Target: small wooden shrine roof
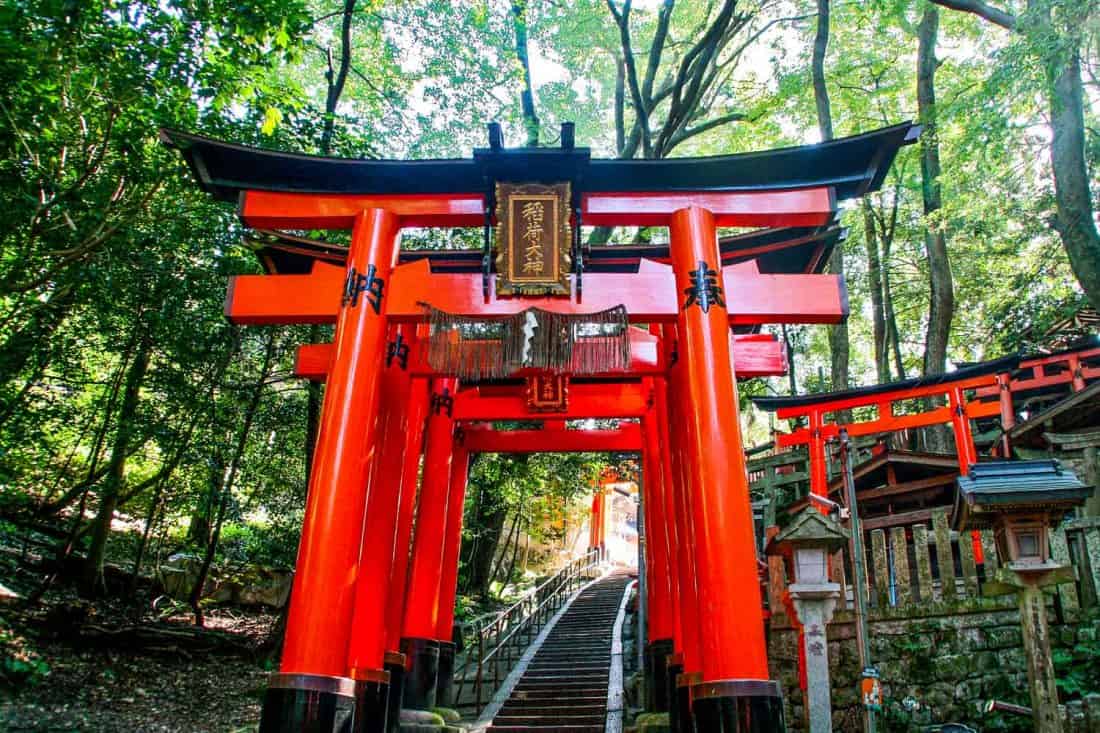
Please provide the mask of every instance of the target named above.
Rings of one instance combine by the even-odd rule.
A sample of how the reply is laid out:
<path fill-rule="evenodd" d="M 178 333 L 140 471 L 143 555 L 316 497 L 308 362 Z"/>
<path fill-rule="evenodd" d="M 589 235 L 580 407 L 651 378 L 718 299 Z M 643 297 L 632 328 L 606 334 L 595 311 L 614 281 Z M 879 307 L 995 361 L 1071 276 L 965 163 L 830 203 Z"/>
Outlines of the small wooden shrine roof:
<path fill-rule="evenodd" d="M 1093 488 L 1079 481 L 1074 472 L 1065 468 L 1055 459 L 1022 461 L 998 461 L 975 464 L 966 475 L 957 478 L 958 489 L 952 523 L 957 527 L 980 528 L 988 523 L 987 514 L 1007 509 L 1070 507 L 1077 504 L 1092 495 Z"/>
<path fill-rule="evenodd" d="M 854 198 L 880 187 L 900 147 L 916 141 L 920 127 L 908 122 L 818 144 L 730 155 L 652 160 L 591 159 L 587 148 L 492 148 L 475 150 L 473 158 L 412 160 L 348 159 L 291 153 L 241 145 L 176 130 L 161 129 L 161 140 L 182 152 L 201 187 L 222 200 L 235 201 L 244 190 L 329 194 L 437 195 L 487 193 L 492 180 L 572 181 L 577 194 L 649 192 L 742 192 L 832 187 L 838 199 Z"/>
<path fill-rule="evenodd" d="M 774 397 L 755 397 L 751 399 L 757 407 L 769 411 L 774 411 L 789 407 L 809 407 L 847 400 L 902 392 L 986 375 L 1013 371 L 1020 361 L 1019 355 L 1011 355 L 997 359 L 969 365 L 946 373 L 839 391 L 802 395 Z"/>
<path fill-rule="evenodd" d="M 852 467 L 862 522 L 867 530 L 929 520 L 934 508 L 952 505 L 959 463 L 954 455 L 892 449 L 880 444 L 874 448 L 871 457 Z M 840 502 L 844 490 L 842 477 L 837 477 L 829 483 L 829 496 Z M 787 506 L 785 512 L 792 515 L 810 504 L 806 498 Z"/>
<path fill-rule="evenodd" d="M 1026 420 L 1016 424 L 1007 433 L 1011 444 L 1016 447 L 1026 447 L 1045 448 L 1049 442 L 1045 434 L 1063 434 L 1080 432 L 1100 426 L 1100 380 L 1090 384 L 1083 390 L 1075 392 L 1034 414 Z"/>

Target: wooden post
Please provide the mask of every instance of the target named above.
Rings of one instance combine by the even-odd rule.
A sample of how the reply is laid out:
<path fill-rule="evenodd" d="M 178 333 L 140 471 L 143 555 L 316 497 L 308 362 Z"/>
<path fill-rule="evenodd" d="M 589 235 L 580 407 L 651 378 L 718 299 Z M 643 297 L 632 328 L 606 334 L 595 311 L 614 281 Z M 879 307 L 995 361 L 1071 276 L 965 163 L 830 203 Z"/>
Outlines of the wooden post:
<path fill-rule="evenodd" d="M 932 572 L 928 547 L 928 531 L 926 525 L 920 524 L 912 527 L 917 568 L 919 594 L 922 603 L 929 603 L 934 599 Z"/>
<path fill-rule="evenodd" d="M 957 594 L 956 589 L 952 544 L 946 509 L 941 508 L 933 511 L 932 519 L 934 538 L 937 554 L 937 564 L 939 572 L 941 587 L 941 599 L 946 600 L 954 599 Z"/>
<path fill-rule="evenodd" d="M 884 529 L 876 529 L 871 532 L 872 563 L 875 591 L 876 608 L 880 610 L 890 607 L 890 576 L 885 533 Z"/>
<path fill-rule="evenodd" d="M 896 596 L 896 606 L 902 606 L 908 605 L 912 598 L 911 580 L 905 527 L 893 527 L 890 532 L 890 537 L 893 560 L 893 568 L 895 580 Z"/>
<path fill-rule="evenodd" d="M 1017 593 L 1029 683 L 1033 718 L 1036 733 L 1062 733 L 1063 729 L 1058 707 L 1058 694 L 1053 667 L 1044 593 L 1037 583 L 1021 577 L 1021 587 Z"/>
<path fill-rule="evenodd" d="M 974 543 L 970 531 L 959 533 L 957 543 L 959 549 L 962 574 L 967 596 L 973 598 L 978 597 L 978 582 L 974 549 Z"/>

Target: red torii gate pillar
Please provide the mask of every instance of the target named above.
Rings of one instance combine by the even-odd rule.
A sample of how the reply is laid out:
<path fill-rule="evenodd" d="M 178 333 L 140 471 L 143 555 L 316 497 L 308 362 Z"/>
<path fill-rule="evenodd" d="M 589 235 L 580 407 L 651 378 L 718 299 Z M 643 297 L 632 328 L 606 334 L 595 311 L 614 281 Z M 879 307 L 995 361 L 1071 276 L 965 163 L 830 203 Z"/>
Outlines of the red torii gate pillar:
<path fill-rule="evenodd" d="M 693 541 L 699 585 L 702 681 L 691 688 L 692 712 L 699 730 L 740 731 L 743 720 L 772 721 L 781 728 L 782 708 L 779 685 L 769 679 L 753 522 L 738 414 L 735 375 L 729 347 L 729 317 L 725 298 L 735 298 L 738 293 L 724 293 L 720 283 L 721 263 L 714 215 L 707 210 L 693 206 L 674 212 L 670 228 L 670 251 L 678 289 L 683 298 L 677 321 L 679 366 L 682 370 L 685 437 L 685 463 L 691 478 Z"/>
<path fill-rule="evenodd" d="M 437 678 L 437 707 L 450 707 L 454 704 L 453 686 L 454 668 L 456 648 L 453 639 L 453 632 L 458 570 L 469 463 L 469 454 L 463 445 L 462 429 L 455 430 L 455 436 L 448 494 L 445 533 L 445 539 L 435 638 L 440 648 Z"/>
<path fill-rule="evenodd" d="M 429 710 L 436 707 L 440 649 L 437 637 L 448 507 L 448 498 L 454 447 L 454 430 L 453 409 L 457 380 L 450 378 L 434 379 L 429 405 L 423 475 L 411 563 L 401 646 L 406 658 L 406 673 L 403 708 Z"/>
<path fill-rule="evenodd" d="M 399 546 L 395 542 L 401 498 L 406 434 L 412 399 L 408 372 L 392 359 L 388 359 L 383 372 L 381 406 L 376 429 L 381 437 L 377 460 L 371 460 L 371 480 L 366 514 L 363 525 L 353 619 L 347 659 L 348 675 L 354 680 L 370 679 L 380 659 L 390 677 L 386 707 L 388 715 L 396 716 L 386 727 L 396 731 L 402 689 L 404 658 L 391 644 L 385 629 L 393 567 Z M 368 698 L 373 689 L 367 687 L 358 696 L 360 711 L 357 720 L 367 720 L 369 712 L 378 708 L 378 704 Z M 413 331 L 412 326 L 400 326 L 393 330 L 399 342 Z M 411 417 L 423 421 L 423 410 Z"/>
<path fill-rule="evenodd" d="M 398 219 L 383 209 L 368 209 L 355 216 L 347 264 L 348 280 L 354 285 L 340 304 L 334 338 L 335 355 L 326 390 L 315 459 L 310 481 L 280 671 L 268 684 L 260 728 L 270 730 L 337 728 L 339 719 L 355 720 L 356 686 L 368 702 L 380 706 L 372 717 L 384 722 L 388 675 L 383 669 L 383 644 L 369 644 L 378 654 L 366 659 L 356 681 L 346 675 L 363 516 L 367 500 L 368 460 L 378 446 L 376 421 L 387 329 L 382 303 L 385 282 L 397 258 Z M 364 632 L 384 639 L 384 626 Z M 357 434 L 358 441 L 344 439 Z"/>
<path fill-rule="evenodd" d="M 673 572 L 670 567 L 670 545 L 675 545 L 670 540 L 672 515 L 666 512 L 666 494 L 670 489 L 665 480 L 659 418 L 655 408 L 642 419 L 645 444 L 643 454 L 643 509 L 646 565 L 647 615 L 647 642 L 644 653 L 646 710 L 668 711 L 667 655 L 674 652 Z"/>
<path fill-rule="evenodd" d="M 683 365 L 679 358 L 671 359 L 671 355 L 678 352 L 676 326 L 663 326 L 663 347 L 671 365 L 666 388 L 656 395 L 662 433 L 663 453 L 667 455 L 666 480 L 670 486 L 668 512 L 674 519 L 676 539 L 676 590 L 674 651 L 666 659 L 670 720 L 672 731 L 693 731 L 690 683 L 701 680 L 702 669 L 699 619 L 700 615 L 695 534 L 691 512 L 690 490 L 693 485 L 685 456 L 686 431 L 670 429 L 672 425 L 684 425 Z"/>

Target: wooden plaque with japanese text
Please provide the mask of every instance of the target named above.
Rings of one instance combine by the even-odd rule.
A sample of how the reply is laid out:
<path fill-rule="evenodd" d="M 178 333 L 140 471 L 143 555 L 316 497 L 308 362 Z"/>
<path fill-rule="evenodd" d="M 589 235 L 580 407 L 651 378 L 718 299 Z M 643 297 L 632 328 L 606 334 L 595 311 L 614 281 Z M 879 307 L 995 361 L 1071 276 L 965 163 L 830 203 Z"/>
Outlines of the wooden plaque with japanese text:
<path fill-rule="evenodd" d="M 498 295 L 570 295 L 570 245 L 571 241 L 570 210 L 570 184 L 566 182 L 553 185 L 497 183 L 496 190 L 497 241 L 498 245 L 496 291 Z"/>

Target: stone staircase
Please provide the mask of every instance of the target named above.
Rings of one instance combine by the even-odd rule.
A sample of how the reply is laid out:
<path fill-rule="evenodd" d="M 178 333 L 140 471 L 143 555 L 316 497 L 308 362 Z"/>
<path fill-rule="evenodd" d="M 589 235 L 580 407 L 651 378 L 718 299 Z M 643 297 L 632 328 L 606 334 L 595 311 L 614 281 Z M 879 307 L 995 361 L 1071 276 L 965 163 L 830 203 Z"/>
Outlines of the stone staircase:
<path fill-rule="evenodd" d="M 629 577 L 625 573 L 610 575 L 583 590 L 550 631 L 488 729 L 492 733 L 520 733 L 530 731 L 567 731 L 579 733 L 605 733 L 613 629 Z"/>

